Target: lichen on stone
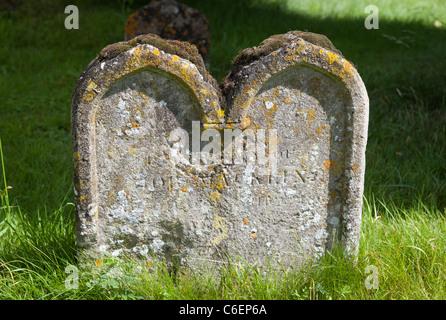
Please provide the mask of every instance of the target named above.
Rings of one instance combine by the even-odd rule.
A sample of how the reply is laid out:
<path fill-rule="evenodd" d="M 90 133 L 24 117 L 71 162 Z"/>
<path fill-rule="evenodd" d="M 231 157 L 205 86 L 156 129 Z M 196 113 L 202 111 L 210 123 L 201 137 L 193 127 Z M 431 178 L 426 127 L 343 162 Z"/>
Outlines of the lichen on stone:
<path fill-rule="evenodd" d="M 223 96 L 225 96 L 228 101 L 225 101 L 225 109 L 227 109 L 227 105 L 231 104 L 229 101 L 231 98 L 234 88 L 238 88 L 239 77 L 239 73 L 244 67 L 269 55 L 275 51 L 285 47 L 290 42 L 298 40 L 299 38 L 314 45 L 319 46 L 334 53 L 336 55 L 343 57 L 341 52 L 337 50 L 328 38 L 321 34 L 303 31 L 290 31 L 289 33 L 273 35 L 263 41 L 257 46 L 243 50 L 233 59 L 232 63 L 233 67 L 231 71 L 219 86 Z M 286 59 L 290 57 L 285 57 Z"/>
<path fill-rule="evenodd" d="M 299 37 L 308 42 L 334 52 L 342 57 L 342 53 L 336 49 L 329 39 L 325 35 L 310 32 L 300 31 L 291 31 L 284 34 L 273 35 L 261 42 L 259 46 L 256 46 L 242 50 L 234 59 L 231 63 L 235 66 L 248 64 L 265 56 L 280 48 L 297 37 Z"/>
<path fill-rule="evenodd" d="M 169 54 L 176 55 L 193 63 L 206 81 L 210 81 L 216 85 L 215 80 L 211 77 L 206 69 L 202 58 L 196 46 L 187 42 L 176 40 L 167 40 L 162 38 L 155 34 L 144 34 L 127 41 L 118 42 L 107 46 L 100 52 L 98 57 L 99 61 L 108 60 L 112 59 L 138 45 L 145 44 L 149 44 Z"/>

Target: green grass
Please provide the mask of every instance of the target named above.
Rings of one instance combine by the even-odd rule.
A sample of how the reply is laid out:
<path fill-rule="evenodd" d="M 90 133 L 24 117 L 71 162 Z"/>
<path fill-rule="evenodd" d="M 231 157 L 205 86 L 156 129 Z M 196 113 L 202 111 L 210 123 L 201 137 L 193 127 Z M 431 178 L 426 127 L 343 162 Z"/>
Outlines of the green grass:
<path fill-rule="evenodd" d="M 41 0 L 30 2 L 22 1 L 7 10 L 0 5 L 0 31 L 2 43 L 0 47 L 0 153 L 0 299 L 446 299 L 446 245 L 445 241 L 446 173 L 446 62 L 445 58 L 446 6 L 445 1 L 374 1 L 380 12 L 380 30 L 365 30 L 364 25 L 366 1 L 316 1 L 244 0 L 182 1 L 204 12 L 211 24 L 211 72 L 220 82 L 230 70 L 230 61 L 241 49 L 256 45 L 272 34 L 304 29 L 326 35 L 357 68 L 367 87 L 370 99 L 370 117 L 361 240 L 357 260 L 349 261 L 336 252 L 328 253 L 319 260 L 310 262 L 297 273 L 280 271 L 266 273 L 250 266 L 227 266 L 219 279 L 207 273 L 184 272 L 172 277 L 161 262 L 138 262 L 122 259 L 110 258 L 91 268 L 80 268 L 76 255 L 71 155 L 70 114 L 71 95 L 78 77 L 90 61 L 108 44 L 123 40 L 124 21 L 130 12 L 146 3 L 142 1 L 117 1 L 108 5 L 98 1 L 70 1 Z M 64 29 L 64 7 L 75 3 L 80 9 L 80 30 Z M 379 273 L 379 289 L 366 289 L 366 266 L 377 266 Z M 79 267 L 78 289 L 68 289 L 64 283 L 70 275 L 64 269 L 70 265 Z M 433 25 L 436 20 L 444 23 L 439 29 Z"/>

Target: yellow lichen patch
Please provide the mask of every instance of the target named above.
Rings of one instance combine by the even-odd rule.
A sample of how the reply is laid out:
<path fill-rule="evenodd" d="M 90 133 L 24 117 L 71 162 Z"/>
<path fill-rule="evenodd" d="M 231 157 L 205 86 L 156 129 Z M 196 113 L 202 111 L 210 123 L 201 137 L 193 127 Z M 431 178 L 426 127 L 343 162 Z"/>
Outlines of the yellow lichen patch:
<path fill-rule="evenodd" d="M 87 94 L 85 95 L 84 99 L 86 102 L 90 102 L 94 97 L 96 93 L 97 84 L 90 79 L 89 78 L 88 83 L 86 90 Z"/>
<path fill-rule="evenodd" d="M 133 55 L 137 56 L 141 56 L 141 52 L 142 53 L 140 48 L 139 47 L 135 47 L 132 51 Z"/>
<path fill-rule="evenodd" d="M 215 188 L 219 191 L 221 191 L 225 185 L 227 185 L 224 178 L 224 174 L 221 174 L 217 177 L 212 179 L 211 183 L 210 181 L 210 186 L 211 188 Z"/>
<path fill-rule="evenodd" d="M 184 192 L 187 192 L 188 188 L 187 190 L 187 186 L 184 186 L 180 189 Z"/>
<path fill-rule="evenodd" d="M 317 128 L 316 130 L 319 135 L 323 130 L 323 128 L 324 130 L 326 126 L 324 125 L 322 126 Z"/>
<path fill-rule="evenodd" d="M 206 96 L 210 94 L 210 93 L 209 89 L 205 88 L 204 88 L 200 90 L 200 93 L 204 96 Z"/>
<path fill-rule="evenodd" d="M 159 56 L 160 54 L 160 53 L 159 49 L 155 48 L 153 51 L 153 53 L 155 56 Z"/>
<path fill-rule="evenodd" d="M 135 155 L 138 150 L 138 148 L 133 145 L 128 149 L 128 153 L 133 156 Z"/>
<path fill-rule="evenodd" d="M 227 222 L 225 218 L 217 215 L 214 216 L 213 225 L 212 223 L 213 228 L 217 230 L 221 230 L 222 232 L 214 237 L 214 239 L 210 242 L 215 246 L 216 246 L 220 244 L 222 240 L 228 238 L 228 229 Z"/>
<path fill-rule="evenodd" d="M 208 129 L 215 129 L 219 130 L 219 126 L 218 123 L 203 123 L 203 129 L 207 130 Z M 205 121 L 208 121 L 207 117 L 206 119 L 205 117 Z"/>
<path fill-rule="evenodd" d="M 345 71 L 349 73 L 353 72 L 352 71 L 352 66 L 348 61 L 344 61 L 344 62 L 343 66 Z"/>
<path fill-rule="evenodd" d="M 177 62 L 179 60 L 179 56 L 175 55 L 172 55 L 172 60 L 173 62 Z"/>
<path fill-rule="evenodd" d="M 85 89 L 90 92 L 97 88 L 97 84 L 95 83 L 90 79 L 89 79 L 87 88 Z"/>
<path fill-rule="evenodd" d="M 354 172 L 356 172 L 358 170 L 359 166 L 359 164 L 355 163 L 351 166 L 351 167 Z"/>
<path fill-rule="evenodd" d="M 243 224 L 246 225 L 247 225 L 248 221 L 248 219 L 246 218 L 243 219 Z"/>
<path fill-rule="evenodd" d="M 183 76 L 187 76 L 185 75 L 189 76 L 188 75 L 189 64 L 185 63 L 182 63 L 180 66 L 180 70 Z M 188 82 L 189 84 L 189 81 Z"/>
<path fill-rule="evenodd" d="M 311 122 L 312 121 L 314 120 L 316 114 L 316 110 L 312 109 L 308 109 L 310 110 L 307 110 L 307 120 Z"/>
<path fill-rule="evenodd" d="M 260 192 L 261 195 L 264 195 L 266 192 L 263 188 Z"/>
<path fill-rule="evenodd" d="M 216 190 L 216 191 L 211 192 L 209 198 L 210 196 L 210 200 L 213 201 L 220 201 L 221 197 L 221 196 L 220 192 Z"/>
<path fill-rule="evenodd" d="M 253 129 L 257 130 L 261 129 L 261 126 L 259 125 L 253 124 L 252 127 Z"/>
<path fill-rule="evenodd" d="M 95 260 L 95 262 L 94 262 L 97 267 L 98 267 L 102 266 L 102 260 L 98 259 L 99 260 Z"/>
<path fill-rule="evenodd" d="M 85 97 L 85 101 L 90 102 L 92 99 L 93 101 L 94 95 L 93 93 L 92 93 L 88 93 Z"/>
<path fill-rule="evenodd" d="M 326 60 L 330 63 L 328 64 L 333 64 L 333 62 L 334 62 L 338 59 L 338 55 L 331 52 L 327 51 L 328 55 L 328 59 Z"/>
<path fill-rule="evenodd" d="M 257 234 L 255 232 L 251 232 L 249 235 L 252 239 L 256 239 L 257 238 Z"/>
<path fill-rule="evenodd" d="M 224 119 L 224 110 L 221 108 L 219 108 L 217 112 L 217 115 L 219 119 Z"/>
<path fill-rule="evenodd" d="M 291 102 L 291 98 L 289 97 L 285 97 L 283 101 L 284 103 L 289 104 Z"/>
<path fill-rule="evenodd" d="M 266 120 L 266 124 L 267 128 L 272 128 L 274 123 L 274 120 L 271 118 L 267 118 Z"/>
<path fill-rule="evenodd" d="M 79 166 L 78 165 L 79 159 L 80 161 L 80 156 L 79 152 L 74 152 L 72 156 L 72 159 L 74 163 L 75 167 Z"/>
<path fill-rule="evenodd" d="M 325 162 L 324 160 L 324 165 L 327 170 L 330 170 L 335 168 L 335 161 L 326 160 Z"/>
<path fill-rule="evenodd" d="M 242 130 L 246 129 L 251 123 L 251 118 L 248 116 L 246 117 L 241 121 L 240 126 Z"/>

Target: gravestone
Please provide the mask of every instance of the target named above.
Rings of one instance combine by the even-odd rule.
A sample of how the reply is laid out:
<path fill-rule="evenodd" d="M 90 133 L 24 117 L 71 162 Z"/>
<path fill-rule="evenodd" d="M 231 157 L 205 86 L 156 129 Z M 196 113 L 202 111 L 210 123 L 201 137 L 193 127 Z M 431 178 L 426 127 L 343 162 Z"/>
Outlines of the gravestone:
<path fill-rule="evenodd" d="M 195 47 L 185 43 L 144 36 L 106 47 L 89 65 L 82 74 L 73 93 L 72 106 L 72 130 L 78 245 L 94 257 L 106 252 L 114 256 L 160 257 L 174 263 L 194 267 L 214 265 L 238 259 L 260 266 L 297 267 L 308 257 L 331 249 L 333 245 L 339 245 L 350 255 L 356 255 L 359 241 L 368 117 L 368 97 L 361 79 L 354 66 L 343 57 L 324 36 L 310 33 L 291 32 L 270 37 L 257 47 L 246 49 L 235 59 L 233 69 L 220 86 L 207 72 Z"/>
<path fill-rule="evenodd" d="M 185 41 L 194 44 L 198 49 L 204 60 L 206 65 L 209 65 L 210 34 L 208 20 L 201 12 L 182 3 L 174 0 L 154 0 L 149 4 L 142 7 L 129 15 L 126 21 L 125 30 L 125 40 L 129 40 L 139 35 L 148 34 L 156 34 L 165 39 L 178 40 Z"/>

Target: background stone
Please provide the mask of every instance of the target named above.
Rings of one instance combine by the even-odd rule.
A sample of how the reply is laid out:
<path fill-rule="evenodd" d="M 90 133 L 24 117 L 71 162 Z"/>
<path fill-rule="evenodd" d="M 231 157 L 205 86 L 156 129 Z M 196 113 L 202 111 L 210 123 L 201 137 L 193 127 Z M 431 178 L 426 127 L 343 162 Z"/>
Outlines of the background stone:
<path fill-rule="evenodd" d="M 207 18 L 197 10 L 175 0 L 154 0 L 149 4 L 142 7 L 128 16 L 125 27 L 125 40 L 129 40 L 139 35 L 151 33 L 159 35 L 161 38 L 168 39 L 186 41 L 195 45 L 198 49 L 204 60 L 207 65 L 209 64 L 210 37 L 209 24 Z"/>

